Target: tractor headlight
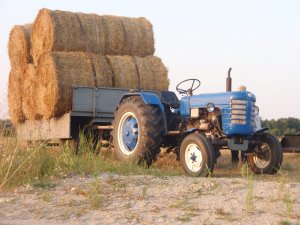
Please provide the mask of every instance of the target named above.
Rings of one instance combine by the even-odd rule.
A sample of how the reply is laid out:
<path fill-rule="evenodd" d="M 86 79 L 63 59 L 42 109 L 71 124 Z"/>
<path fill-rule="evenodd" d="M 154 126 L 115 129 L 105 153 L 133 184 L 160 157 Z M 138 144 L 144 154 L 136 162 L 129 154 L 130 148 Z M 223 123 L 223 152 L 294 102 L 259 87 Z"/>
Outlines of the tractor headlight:
<path fill-rule="evenodd" d="M 207 107 L 208 112 L 213 112 L 215 108 L 215 105 L 212 103 L 208 103 L 206 107 Z"/>
<path fill-rule="evenodd" d="M 257 115 L 259 114 L 259 107 L 258 106 L 254 106 L 254 114 Z"/>

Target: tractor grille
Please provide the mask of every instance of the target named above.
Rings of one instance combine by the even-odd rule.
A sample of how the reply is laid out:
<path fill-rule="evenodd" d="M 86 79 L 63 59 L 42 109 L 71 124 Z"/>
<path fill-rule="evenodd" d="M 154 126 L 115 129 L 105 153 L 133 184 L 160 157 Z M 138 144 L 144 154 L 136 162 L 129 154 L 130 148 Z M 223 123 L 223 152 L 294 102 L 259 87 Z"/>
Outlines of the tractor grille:
<path fill-rule="evenodd" d="M 247 110 L 246 112 L 247 105 L 247 101 L 245 100 L 236 100 L 232 99 L 231 102 L 231 107 L 230 120 L 231 124 L 246 124 Z"/>
<path fill-rule="evenodd" d="M 256 127 L 255 116 L 256 118 L 255 111 L 255 102 L 252 102 L 251 109 L 251 125 L 253 128 Z"/>

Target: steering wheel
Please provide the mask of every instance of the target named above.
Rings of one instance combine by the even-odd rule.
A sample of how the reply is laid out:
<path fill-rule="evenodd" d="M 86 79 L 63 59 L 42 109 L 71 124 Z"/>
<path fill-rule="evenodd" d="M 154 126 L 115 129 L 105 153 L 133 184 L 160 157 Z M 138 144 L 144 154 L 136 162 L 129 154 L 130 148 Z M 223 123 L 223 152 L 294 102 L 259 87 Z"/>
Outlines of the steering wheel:
<path fill-rule="evenodd" d="M 200 80 L 196 79 L 186 79 L 179 83 L 176 87 L 176 89 L 179 93 L 180 94 L 186 94 L 190 96 L 194 95 L 193 94 L 193 91 L 197 89 L 200 85 L 201 84 Z M 191 88 L 190 88 L 186 90 L 187 89 L 180 88 L 180 85 L 181 87 L 183 83 L 191 83 Z"/>

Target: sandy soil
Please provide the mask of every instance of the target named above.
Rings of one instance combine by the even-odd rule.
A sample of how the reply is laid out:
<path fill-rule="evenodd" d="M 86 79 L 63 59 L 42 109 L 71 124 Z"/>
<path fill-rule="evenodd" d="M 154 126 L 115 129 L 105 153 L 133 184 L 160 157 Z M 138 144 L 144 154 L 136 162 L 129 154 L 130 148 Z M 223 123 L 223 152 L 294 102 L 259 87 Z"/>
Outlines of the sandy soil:
<path fill-rule="evenodd" d="M 289 181 L 283 177 L 268 180 L 268 176 L 260 177 L 255 175 L 253 179 L 241 178 L 192 178 L 183 176 L 171 177 L 137 176 L 138 175 L 123 176 L 104 173 L 97 177 L 81 177 L 76 175 L 49 183 L 23 186 L 13 191 L 0 193 L 0 224 L 127 224 L 252 224 L 295 224 L 300 223 L 300 181 Z"/>

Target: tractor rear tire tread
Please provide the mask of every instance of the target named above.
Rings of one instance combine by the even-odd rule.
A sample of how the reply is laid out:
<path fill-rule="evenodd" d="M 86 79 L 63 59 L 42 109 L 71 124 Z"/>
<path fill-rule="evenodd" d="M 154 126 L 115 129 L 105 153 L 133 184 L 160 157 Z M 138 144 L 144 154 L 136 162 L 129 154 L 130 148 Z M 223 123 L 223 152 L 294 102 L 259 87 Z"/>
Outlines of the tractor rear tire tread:
<path fill-rule="evenodd" d="M 132 96 L 124 99 L 119 105 L 117 110 L 115 114 L 115 119 L 113 122 L 114 129 L 113 132 L 113 139 L 115 151 L 116 155 L 120 160 L 125 161 L 129 160 L 140 164 L 146 163 L 147 166 L 149 166 L 155 161 L 157 156 L 160 151 L 160 147 L 162 142 L 163 130 L 163 118 L 161 114 L 161 110 L 156 106 L 150 105 L 144 103 L 140 96 Z M 135 151 L 132 155 L 128 156 L 124 155 L 120 149 L 117 139 L 118 135 L 118 126 L 120 119 L 124 113 L 129 111 L 133 111 L 138 121 L 139 127 L 139 132 L 138 143 Z"/>

